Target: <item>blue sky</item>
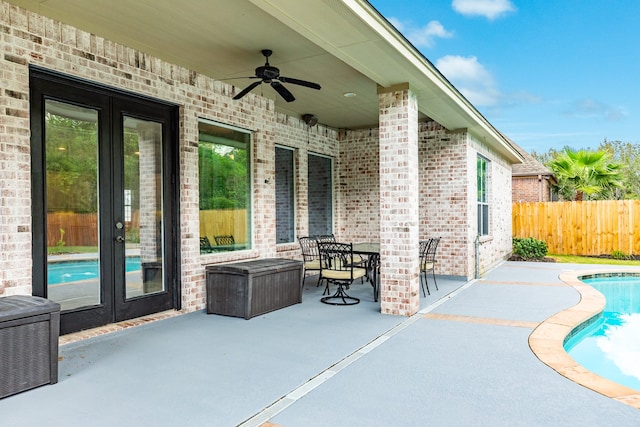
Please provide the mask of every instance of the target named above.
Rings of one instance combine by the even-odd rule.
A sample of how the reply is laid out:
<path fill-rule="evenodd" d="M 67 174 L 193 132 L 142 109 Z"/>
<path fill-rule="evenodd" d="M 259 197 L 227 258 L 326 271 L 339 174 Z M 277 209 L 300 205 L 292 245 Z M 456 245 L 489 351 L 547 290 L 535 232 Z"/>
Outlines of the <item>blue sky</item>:
<path fill-rule="evenodd" d="M 640 144 L 640 31 L 637 26 L 640 15 L 640 0 L 369 0 L 372 5 L 391 22 L 458 88 L 494 126 L 526 150 L 541 153 L 567 146 L 575 149 L 596 148 L 606 139 Z"/>

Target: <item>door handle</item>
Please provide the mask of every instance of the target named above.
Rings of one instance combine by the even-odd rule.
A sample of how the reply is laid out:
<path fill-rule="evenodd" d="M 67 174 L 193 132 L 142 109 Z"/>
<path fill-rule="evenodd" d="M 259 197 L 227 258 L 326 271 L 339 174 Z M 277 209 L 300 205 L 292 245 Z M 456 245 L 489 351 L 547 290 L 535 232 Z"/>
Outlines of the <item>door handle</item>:
<path fill-rule="evenodd" d="M 115 242 L 119 242 L 121 243 L 125 242 L 125 238 L 123 236 L 119 235 L 117 236 L 116 236 L 115 240 L 117 241 Z"/>

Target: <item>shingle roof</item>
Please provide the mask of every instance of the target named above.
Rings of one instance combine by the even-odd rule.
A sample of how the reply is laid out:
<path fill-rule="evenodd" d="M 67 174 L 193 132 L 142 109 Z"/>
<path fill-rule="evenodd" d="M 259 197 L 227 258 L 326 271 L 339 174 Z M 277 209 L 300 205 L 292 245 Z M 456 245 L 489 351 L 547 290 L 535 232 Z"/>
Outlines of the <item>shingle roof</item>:
<path fill-rule="evenodd" d="M 524 163 L 514 164 L 512 166 L 512 177 L 535 176 L 539 175 L 552 177 L 555 181 L 555 177 L 552 171 L 551 171 L 521 147 L 511 141 L 514 147 L 524 159 Z"/>

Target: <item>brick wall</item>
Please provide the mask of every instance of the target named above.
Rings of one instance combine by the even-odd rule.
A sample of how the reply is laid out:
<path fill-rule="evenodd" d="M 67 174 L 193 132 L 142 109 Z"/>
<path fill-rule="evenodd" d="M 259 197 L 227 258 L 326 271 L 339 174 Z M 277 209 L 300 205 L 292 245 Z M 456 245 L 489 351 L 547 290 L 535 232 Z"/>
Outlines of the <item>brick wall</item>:
<path fill-rule="evenodd" d="M 28 68 L 31 64 L 107 86 L 168 101 L 180 105 L 179 153 L 180 159 L 180 232 L 182 305 L 185 310 L 203 309 L 205 300 L 203 263 L 232 261 L 245 257 L 275 256 L 275 232 L 274 147 L 276 140 L 276 115 L 272 101 L 250 93 L 240 101 L 232 101 L 233 87 L 143 53 L 0 1 L 0 45 L 2 53 L 0 72 L 2 76 L 0 120 L 0 198 L 0 215 L 3 219 L 0 226 L 0 295 L 31 294 L 31 214 Z M 198 157 L 197 149 L 198 133 L 197 121 L 200 117 L 248 129 L 254 129 L 252 158 L 254 172 L 252 186 L 255 217 L 253 226 L 254 249 L 247 254 L 227 253 L 222 255 L 201 257 L 199 250 Z"/>
<path fill-rule="evenodd" d="M 378 129 L 365 129 L 367 130 L 343 131 L 340 137 L 340 152 L 338 162 L 338 177 L 337 188 L 340 188 L 340 200 L 337 220 L 336 233 L 345 240 L 357 242 L 368 241 L 380 241 L 380 197 L 379 134 Z"/>
<path fill-rule="evenodd" d="M 480 275 L 504 259 L 511 253 L 512 247 L 511 191 L 511 165 L 482 143 L 473 137 L 469 136 L 468 154 L 469 176 L 469 233 L 468 237 L 469 243 L 466 247 L 469 260 L 467 265 L 472 266 L 473 270 L 469 271 L 471 277 L 475 276 L 475 240 L 477 233 L 477 218 L 476 191 L 477 187 L 476 170 L 477 154 L 479 153 L 489 160 L 488 171 L 489 225 L 490 234 L 479 239 L 479 266 L 478 271 Z"/>
<path fill-rule="evenodd" d="M 438 263 L 437 273 L 456 276 L 470 277 L 466 252 L 468 245 L 468 222 L 473 219 L 469 214 L 468 206 L 469 200 L 469 181 L 467 177 L 472 171 L 475 178 L 475 165 L 470 172 L 467 160 L 467 134 L 463 132 L 450 133 L 435 121 L 421 124 L 420 139 L 420 171 L 421 175 L 420 198 L 420 231 L 421 239 L 429 237 L 442 237 L 438 249 L 438 256 L 443 260 Z"/>
<path fill-rule="evenodd" d="M 543 177 L 533 176 L 526 176 L 522 177 L 513 177 L 512 188 L 512 202 L 546 202 L 551 201 L 551 187 L 548 180 Z"/>
<path fill-rule="evenodd" d="M 0 295 L 31 294 L 31 214 L 28 68 L 31 64 L 115 88 L 172 102 L 180 106 L 179 124 L 180 238 L 182 305 L 188 311 L 203 309 L 205 301 L 204 264 L 272 256 L 300 258 L 298 243 L 276 244 L 275 144 L 293 148 L 295 166 L 296 236 L 308 235 L 308 154 L 313 153 L 334 158 L 334 231 L 342 239 L 355 241 L 380 239 L 380 150 L 378 130 L 340 131 L 319 125 L 309 128 L 300 119 L 275 112 L 273 101 L 250 93 L 239 102 L 231 99 L 236 90 L 232 86 L 107 40 L 0 1 L 0 73 L 2 80 L 0 91 L 0 223 Z M 440 274 L 469 276 L 473 265 L 465 255 L 472 247 L 475 227 L 475 190 L 475 152 L 480 151 L 493 161 L 492 177 L 500 182 L 492 192 L 499 207 L 509 184 L 504 179 L 508 168 L 496 160 L 496 156 L 477 143 L 470 149 L 464 147 L 471 140 L 466 133 L 448 133 L 435 122 L 419 124 L 418 154 L 415 167 L 419 172 L 419 222 L 415 224 L 421 239 L 433 235 L 442 235 Z M 203 118 L 252 130 L 253 249 L 249 252 L 199 255 L 198 160 L 198 118 Z M 491 265 L 504 251 L 511 231 L 499 230 L 505 235 L 487 244 L 486 263 Z M 511 220 L 492 216 L 492 222 L 503 221 L 510 229 Z"/>
<path fill-rule="evenodd" d="M 335 213 L 338 212 L 339 197 L 336 193 L 337 184 L 336 159 L 339 155 L 338 131 L 319 124 L 309 128 L 302 120 L 282 114 L 277 113 L 275 121 L 276 137 L 276 144 L 294 149 L 294 191 L 296 203 L 295 211 L 296 221 L 296 236 L 309 236 L 308 175 L 308 167 L 307 160 L 309 154 L 323 155 L 334 159 L 334 228 L 336 222 Z M 301 259 L 300 248 L 298 242 L 277 245 L 277 256 L 286 258 Z"/>
<path fill-rule="evenodd" d="M 482 240 L 480 266 L 483 271 L 503 259 L 511 249 L 510 208 L 504 204 L 510 202 L 510 167 L 488 148 L 478 143 L 464 131 L 449 132 L 436 122 L 424 122 L 419 124 L 419 239 L 435 236 L 443 237 L 438 250 L 439 255 L 438 274 L 472 278 L 475 274 L 475 237 L 477 232 L 476 187 L 476 157 L 479 152 L 490 160 L 490 215 L 492 235 Z M 377 129 L 344 132 L 341 136 L 339 176 L 342 188 L 339 235 L 350 241 L 379 240 L 380 217 L 378 133 Z"/>

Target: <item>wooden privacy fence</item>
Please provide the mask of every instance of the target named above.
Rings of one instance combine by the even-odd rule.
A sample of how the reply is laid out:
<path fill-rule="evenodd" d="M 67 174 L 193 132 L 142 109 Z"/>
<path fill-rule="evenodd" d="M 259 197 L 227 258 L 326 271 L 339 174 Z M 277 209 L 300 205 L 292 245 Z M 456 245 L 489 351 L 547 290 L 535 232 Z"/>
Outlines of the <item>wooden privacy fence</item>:
<path fill-rule="evenodd" d="M 71 212 L 58 212 L 47 214 L 47 245 L 54 248 L 59 242 L 65 246 L 97 246 L 98 242 L 97 221 L 97 213 L 80 214 Z"/>
<path fill-rule="evenodd" d="M 573 255 L 610 255 L 616 250 L 628 255 L 640 255 L 640 200 L 607 200 L 605 201 L 514 203 L 512 207 L 512 228 L 514 237 L 532 237 L 547 242 L 549 253 Z"/>
<path fill-rule="evenodd" d="M 248 242 L 247 218 L 247 213 L 246 209 L 238 209 L 236 210 L 231 209 L 227 210 L 216 210 L 200 211 L 200 237 L 208 237 L 211 242 L 214 242 L 214 236 L 219 235 L 233 235 L 236 243 L 244 243 Z"/>
<path fill-rule="evenodd" d="M 48 214 L 47 219 L 47 243 L 49 247 L 54 247 L 59 242 L 64 242 L 64 246 L 97 246 L 98 242 L 97 222 L 98 218 L 97 214 L 80 214 L 72 212 L 57 212 Z M 237 242 L 248 242 L 247 219 L 247 209 L 238 210 L 218 210 L 200 211 L 200 231 L 201 237 L 208 236 L 212 243 L 215 235 L 233 235 Z M 139 212 L 135 210 L 132 214 L 132 222 L 127 224 L 135 229 L 139 228 Z"/>
<path fill-rule="evenodd" d="M 98 215 L 94 213 L 55 212 L 47 214 L 47 243 L 48 247 L 54 247 L 60 245 L 64 247 L 75 246 L 98 246 Z M 139 211 L 135 210 L 131 212 L 131 216 L 128 221 L 125 221 L 126 231 L 128 233 L 132 230 L 138 230 L 140 226 L 139 223 Z"/>

